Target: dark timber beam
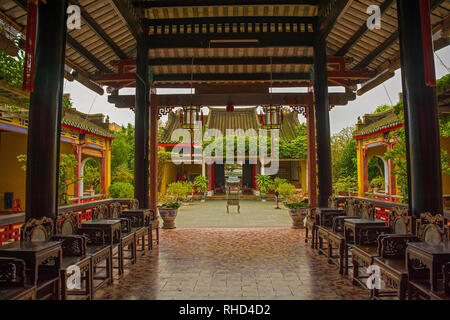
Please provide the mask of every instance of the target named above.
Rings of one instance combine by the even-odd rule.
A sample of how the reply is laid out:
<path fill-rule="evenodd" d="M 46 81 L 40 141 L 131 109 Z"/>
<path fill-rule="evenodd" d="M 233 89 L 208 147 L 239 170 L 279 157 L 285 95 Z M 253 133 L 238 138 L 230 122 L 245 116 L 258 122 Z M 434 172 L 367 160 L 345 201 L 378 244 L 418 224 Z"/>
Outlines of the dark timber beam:
<path fill-rule="evenodd" d="M 366 21 L 364 21 L 364 23 L 352 37 L 347 41 L 345 45 L 340 48 L 335 54 L 335 56 L 344 56 L 357 41 L 366 33 L 368 29 Z M 395 0 L 387 0 L 380 6 L 381 16 L 382 16 L 386 10 L 390 8 L 394 1 Z"/>
<path fill-rule="evenodd" d="M 173 1 L 133 1 L 133 6 L 141 8 L 165 8 L 182 7 L 215 6 L 246 6 L 269 5 L 277 6 L 284 5 L 318 5 L 319 0 L 284 0 L 280 1 L 270 0 L 248 0 L 244 2 L 241 0 L 223 0 L 219 1 L 203 0 L 190 1 L 178 0 Z"/>
<path fill-rule="evenodd" d="M 150 90 L 148 78 L 149 71 L 148 60 L 148 50 L 146 41 L 138 41 L 137 53 L 136 78 L 135 113 L 135 166 L 134 170 L 135 186 L 135 197 L 139 202 L 140 208 L 145 209 L 149 208 L 150 203 L 149 198 L 149 112 L 149 90 Z"/>
<path fill-rule="evenodd" d="M 114 8 L 117 14 L 122 16 L 126 23 L 128 29 L 133 36 L 137 40 L 141 40 L 145 39 L 144 31 L 142 24 L 136 16 L 137 15 L 133 12 L 133 8 L 130 7 L 128 1 L 118 0 L 109 0 L 111 4 Z"/>
<path fill-rule="evenodd" d="M 272 75 L 269 73 L 206 73 L 201 73 L 199 74 L 192 74 L 192 81 L 267 81 L 274 80 L 272 81 L 291 80 L 310 80 L 310 73 L 273 73 Z M 155 74 L 153 77 L 154 82 L 161 82 L 184 81 L 191 81 L 191 74 Z"/>
<path fill-rule="evenodd" d="M 114 52 L 120 59 L 126 59 L 128 58 L 126 54 L 120 48 L 111 38 L 98 24 L 91 16 L 84 7 L 79 2 L 79 0 L 70 0 L 69 2 L 74 5 L 76 5 L 80 7 L 81 16 L 90 29 L 94 31 Z"/>
<path fill-rule="evenodd" d="M 315 65 L 314 66 L 314 86 L 315 102 L 316 124 L 317 129 L 316 138 L 317 145 L 318 181 L 318 203 L 319 207 L 328 207 L 328 199 L 332 193 L 331 151 L 329 109 L 330 104 L 328 92 L 328 73 L 327 68 L 326 45 L 326 40 L 319 35 L 314 48 Z"/>
<path fill-rule="evenodd" d="M 234 106 L 265 105 L 273 104 L 289 106 L 304 105 L 308 105 L 308 93 L 275 93 L 271 94 L 251 93 L 240 93 L 228 94 L 230 93 L 216 94 L 209 93 L 207 94 L 196 94 L 192 96 L 192 103 L 196 105 L 207 106 L 226 106 L 230 100 Z M 152 95 L 151 105 L 157 107 L 170 107 L 187 105 L 191 103 L 191 96 L 187 94 L 174 94 L 172 95 Z M 114 104 L 118 108 L 134 108 L 135 104 L 135 96 L 131 95 L 109 95 L 108 102 Z M 342 106 L 355 99 L 355 93 L 329 93 L 329 99 L 330 105 L 338 106 Z"/>
<path fill-rule="evenodd" d="M 25 216 L 27 221 L 34 218 L 38 219 L 45 216 L 56 220 L 58 191 L 58 174 L 59 143 L 58 134 L 62 110 L 63 78 L 65 51 L 66 17 L 67 0 L 47 0 L 46 4 L 39 3 L 38 11 L 35 59 L 34 91 L 30 94 L 30 99 L 27 152 L 26 187 L 26 212 Z"/>
<path fill-rule="evenodd" d="M 312 24 L 316 19 L 316 17 L 287 16 L 233 16 L 231 17 L 213 17 L 191 18 L 165 19 L 144 19 L 144 22 L 148 27 L 178 25 L 203 25 L 234 24 L 280 24 Z"/>
<path fill-rule="evenodd" d="M 435 86 L 427 86 L 426 69 L 430 75 L 429 81 L 435 78 L 433 47 L 430 28 L 430 9 L 419 0 L 397 0 L 399 27 L 403 93 L 404 101 L 405 126 L 409 182 L 408 193 L 410 214 L 417 219 L 421 213 L 429 212 L 434 215 L 443 213 L 442 186 L 442 176 L 440 154 L 440 142 L 437 99 Z"/>
<path fill-rule="evenodd" d="M 306 64 L 310 65 L 314 63 L 314 58 L 305 56 L 306 57 L 273 57 L 271 62 L 270 57 L 253 57 L 231 58 L 196 58 L 192 61 L 192 58 L 155 58 L 149 59 L 149 65 L 153 66 L 174 65 L 192 65 L 192 62 L 196 65 L 260 65 L 279 64 L 283 65 L 290 64 Z"/>
<path fill-rule="evenodd" d="M 110 69 L 98 59 L 87 49 L 73 38 L 73 37 L 68 34 L 67 35 L 67 44 L 71 46 L 73 50 L 77 51 L 79 54 L 83 56 L 90 62 L 100 71 L 106 73 L 110 73 L 113 71 Z"/>
<path fill-rule="evenodd" d="M 309 47 L 314 45 L 314 32 L 297 33 L 287 32 L 277 32 L 243 33 L 238 32 L 234 33 L 229 33 L 215 33 L 201 34 L 191 33 L 187 34 L 149 35 L 149 49 L 180 48 L 232 48 L 265 47 Z"/>

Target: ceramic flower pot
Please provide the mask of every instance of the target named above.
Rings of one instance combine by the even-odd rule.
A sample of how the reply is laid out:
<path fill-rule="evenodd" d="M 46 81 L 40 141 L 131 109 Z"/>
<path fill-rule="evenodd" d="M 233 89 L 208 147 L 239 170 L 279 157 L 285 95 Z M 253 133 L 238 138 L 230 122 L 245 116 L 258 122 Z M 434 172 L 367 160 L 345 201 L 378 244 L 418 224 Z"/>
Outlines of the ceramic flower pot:
<path fill-rule="evenodd" d="M 266 202 L 267 198 L 267 195 L 261 195 L 260 197 L 262 202 Z"/>
<path fill-rule="evenodd" d="M 307 208 L 303 208 L 299 209 L 289 209 L 289 213 L 291 218 L 293 222 L 292 227 L 294 229 L 303 229 L 304 227 L 304 220 L 307 215 Z"/>
<path fill-rule="evenodd" d="M 176 228 L 175 224 L 175 220 L 177 216 L 178 210 L 178 209 L 163 208 L 159 208 L 159 214 L 163 220 L 163 224 L 162 228 L 165 229 L 172 229 Z"/>

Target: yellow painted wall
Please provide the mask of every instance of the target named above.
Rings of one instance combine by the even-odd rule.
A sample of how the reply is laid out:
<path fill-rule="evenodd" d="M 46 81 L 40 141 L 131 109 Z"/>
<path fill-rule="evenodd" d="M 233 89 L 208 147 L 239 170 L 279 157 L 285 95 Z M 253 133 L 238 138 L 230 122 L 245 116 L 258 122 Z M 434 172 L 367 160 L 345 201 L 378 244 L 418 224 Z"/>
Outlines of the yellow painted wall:
<path fill-rule="evenodd" d="M 307 175 L 306 160 L 301 160 L 299 161 L 300 169 L 299 176 L 299 180 L 301 183 L 302 191 L 305 196 L 308 192 Z"/>
<path fill-rule="evenodd" d="M 68 143 L 64 142 L 61 142 L 60 145 L 60 152 L 63 153 L 71 155 L 74 155 L 74 149 L 72 145 Z M 69 181 L 67 182 L 69 183 L 67 193 L 69 198 L 75 197 L 73 196 L 75 195 L 74 188 L 74 184 L 70 182 L 72 182 L 73 181 Z"/>
<path fill-rule="evenodd" d="M 362 165 L 363 161 L 363 152 L 362 148 L 363 144 L 363 140 L 357 140 L 357 168 L 358 174 L 357 172 L 358 184 L 358 196 L 363 198 L 364 194 L 364 188 L 363 173 L 363 169 Z"/>
<path fill-rule="evenodd" d="M 177 171 L 177 166 L 170 162 L 166 162 L 157 169 L 159 170 L 163 170 L 160 191 L 163 194 L 167 193 L 166 192 L 167 186 L 171 183 L 176 181 Z"/>
<path fill-rule="evenodd" d="M 21 154 L 26 154 L 27 150 L 27 135 L 18 133 L 8 132 L 1 132 L 0 135 L 0 210 L 4 210 L 4 192 L 14 192 L 14 199 L 20 199 L 21 207 L 24 211 L 25 207 L 25 196 L 26 172 L 20 168 L 25 164 L 17 162 L 17 156 Z"/>
<path fill-rule="evenodd" d="M 27 135 L 25 134 L 9 132 L 1 132 L 0 135 L 0 210 L 4 210 L 4 192 L 14 192 L 14 199 L 20 199 L 21 207 L 24 211 L 25 209 L 26 172 L 20 168 L 24 164 L 20 164 L 17 160 L 18 155 L 27 153 Z M 109 187 L 111 180 L 111 154 L 109 140 L 106 144 L 107 150 L 106 154 L 107 158 L 107 175 L 106 179 L 107 187 Z M 61 142 L 60 147 L 60 152 L 67 154 L 74 154 L 74 150 L 72 144 L 65 142 Z M 74 184 L 70 184 L 68 188 L 68 197 L 74 197 Z M 87 157 L 85 154 L 83 158 Z"/>

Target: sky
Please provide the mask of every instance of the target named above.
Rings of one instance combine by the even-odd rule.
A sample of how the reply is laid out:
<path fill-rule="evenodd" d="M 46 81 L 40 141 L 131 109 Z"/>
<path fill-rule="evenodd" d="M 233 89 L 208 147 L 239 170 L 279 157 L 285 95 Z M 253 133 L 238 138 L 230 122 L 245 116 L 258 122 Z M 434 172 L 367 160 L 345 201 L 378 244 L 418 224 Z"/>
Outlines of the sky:
<path fill-rule="evenodd" d="M 330 126 L 332 135 L 336 134 L 343 129 L 356 124 L 358 117 L 362 117 L 365 114 L 373 112 L 379 106 L 396 104 L 399 100 L 399 94 L 402 90 L 401 83 L 401 74 L 400 69 L 396 71 L 395 76 L 382 84 L 361 96 L 357 96 L 356 100 L 351 102 L 346 106 L 337 106 L 330 111 Z M 73 105 L 79 111 L 90 114 L 101 113 L 110 116 L 110 121 L 125 126 L 129 123 L 134 124 L 134 112 L 128 109 L 118 109 L 112 104 L 108 104 L 106 92 L 103 97 L 88 89 L 76 81 L 72 82 L 65 80 L 65 84 L 64 93 L 70 93 Z M 436 52 L 435 56 L 436 79 L 438 79 L 447 74 L 450 66 L 450 46 Z M 123 89 L 118 93 L 123 94 L 134 94 L 134 89 Z M 299 116 L 301 122 L 305 121 L 303 117 Z M 165 122 L 165 117 L 161 119 Z M 440 57 L 439 60 L 436 55 Z"/>

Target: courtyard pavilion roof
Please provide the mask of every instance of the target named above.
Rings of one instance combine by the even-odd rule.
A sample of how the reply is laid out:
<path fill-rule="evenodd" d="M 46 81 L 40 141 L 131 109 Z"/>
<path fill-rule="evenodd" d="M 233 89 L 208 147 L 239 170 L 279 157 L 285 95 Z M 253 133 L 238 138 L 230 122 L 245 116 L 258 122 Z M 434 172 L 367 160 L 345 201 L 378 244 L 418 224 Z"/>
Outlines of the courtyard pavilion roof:
<path fill-rule="evenodd" d="M 253 107 L 251 108 L 237 108 L 232 112 L 228 112 L 223 108 L 209 108 L 209 113 L 204 116 L 204 120 L 205 128 L 218 129 L 225 135 L 227 129 L 248 131 L 252 128 L 257 135 L 258 130 L 262 128 L 259 117 L 257 113 L 257 108 Z M 280 138 L 290 141 L 296 138 L 296 127 L 300 125 L 297 114 L 286 110 L 283 110 L 283 123 L 280 132 Z M 171 140 L 172 133 L 177 129 L 182 128 L 180 116 L 181 109 L 176 111 L 169 113 L 167 122 L 164 128 L 164 132 L 159 142 L 160 143 L 174 143 Z M 250 136 L 254 136 L 250 131 Z"/>
<path fill-rule="evenodd" d="M 314 27 L 327 39 L 327 56 L 332 57 L 345 57 L 346 70 L 331 61 L 328 66 L 331 85 L 342 85 L 355 88 L 355 84 L 364 84 L 359 93 L 363 93 L 393 76 L 393 71 L 399 68 L 399 54 L 396 3 L 392 0 L 333 0 L 329 1 L 307 0 L 297 1 L 285 0 L 277 2 L 257 0 L 241 1 L 226 0 L 220 1 L 126 0 L 95 1 L 91 0 L 69 0 L 70 4 L 81 5 L 82 29 L 69 31 L 67 39 L 66 65 L 85 78 L 84 85 L 104 90 L 95 84 L 107 85 L 113 88 L 134 87 L 135 81 L 133 61 L 136 57 L 136 42 L 148 28 L 149 52 L 153 86 L 172 87 L 188 86 L 192 77 L 195 85 L 202 83 L 271 83 L 275 86 L 309 86 L 313 57 Z M 3 0 L 0 4 L 0 17 L 22 33 L 26 27 L 26 0 Z M 450 9 L 450 0 L 433 0 L 431 20 L 435 34 L 440 30 L 447 33 L 445 21 Z M 382 30 L 369 30 L 366 25 L 367 7 L 374 4 L 380 6 L 383 26 Z M 435 41 L 435 50 L 448 45 L 448 38 L 442 37 Z"/>
<path fill-rule="evenodd" d="M 67 128 L 102 137 L 107 139 L 111 139 L 114 137 L 114 133 L 108 129 L 109 123 L 103 121 L 104 115 L 102 114 L 90 115 L 80 112 L 73 108 L 63 110 L 63 117 L 61 122 L 62 126 Z M 11 120 L 14 118 L 18 118 L 24 120 L 28 120 L 28 109 L 20 109 L 16 111 L 0 106 L 0 119 L 7 120 Z M 22 122 L 26 124 L 26 121 Z"/>
<path fill-rule="evenodd" d="M 357 128 L 352 135 L 356 138 L 360 138 L 364 136 L 373 134 L 382 130 L 390 129 L 404 123 L 402 123 L 399 119 L 397 115 L 393 111 L 393 107 L 383 112 L 371 114 L 364 115 L 362 122 L 357 124 Z"/>

